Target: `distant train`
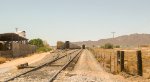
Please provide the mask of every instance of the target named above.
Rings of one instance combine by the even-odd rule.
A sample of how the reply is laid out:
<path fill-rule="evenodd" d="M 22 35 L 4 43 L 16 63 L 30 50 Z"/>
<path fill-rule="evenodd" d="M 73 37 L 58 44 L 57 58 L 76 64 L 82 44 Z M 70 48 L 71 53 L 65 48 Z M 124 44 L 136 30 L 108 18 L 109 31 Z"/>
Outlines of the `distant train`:
<path fill-rule="evenodd" d="M 64 42 L 66 43 L 59 41 L 57 43 L 57 49 L 81 49 L 81 46 L 79 46 L 75 44 L 71 43 L 68 41 Z"/>

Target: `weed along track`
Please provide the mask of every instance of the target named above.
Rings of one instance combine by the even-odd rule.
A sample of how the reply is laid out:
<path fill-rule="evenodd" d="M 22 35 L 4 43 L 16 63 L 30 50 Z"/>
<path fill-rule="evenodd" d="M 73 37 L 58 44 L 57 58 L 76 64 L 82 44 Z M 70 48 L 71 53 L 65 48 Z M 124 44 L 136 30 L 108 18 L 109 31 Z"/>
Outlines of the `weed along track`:
<path fill-rule="evenodd" d="M 49 61 L 34 68 L 31 68 L 31 69 L 16 75 L 6 79 L 4 82 L 52 82 L 57 76 L 61 71 L 68 67 L 75 58 L 79 57 L 80 53 L 81 55 L 82 50 L 78 50 L 80 49 L 76 50 L 69 50 L 70 53 L 66 54 L 66 52 L 62 53 L 60 54 L 64 54 L 65 53 L 65 55 L 61 55 L 60 57 L 60 55 L 56 57 L 51 61 Z"/>

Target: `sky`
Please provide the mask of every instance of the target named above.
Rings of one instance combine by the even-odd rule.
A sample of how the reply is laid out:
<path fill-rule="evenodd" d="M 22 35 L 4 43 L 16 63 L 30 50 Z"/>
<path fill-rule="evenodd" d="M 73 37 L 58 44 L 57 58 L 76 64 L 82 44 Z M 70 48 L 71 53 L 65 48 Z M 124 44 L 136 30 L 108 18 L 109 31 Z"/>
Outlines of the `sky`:
<path fill-rule="evenodd" d="M 19 30 L 25 30 L 27 33 L 27 38 L 31 39 L 36 38 L 40 38 L 47 41 L 51 45 L 55 45 L 57 41 L 64 41 L 68 40 L 73 42 L 78 41 L 97 40 L 107 38 L 111 38 L 112 36 L 111 32 L 116 32 L 115 34 L 116 38 L 117 36 L 126 35 L 134 33 L 150 33 L 150 0 L 0 0 L 0 33 L 15 32 L 15 28 L 19 28 Z"/>

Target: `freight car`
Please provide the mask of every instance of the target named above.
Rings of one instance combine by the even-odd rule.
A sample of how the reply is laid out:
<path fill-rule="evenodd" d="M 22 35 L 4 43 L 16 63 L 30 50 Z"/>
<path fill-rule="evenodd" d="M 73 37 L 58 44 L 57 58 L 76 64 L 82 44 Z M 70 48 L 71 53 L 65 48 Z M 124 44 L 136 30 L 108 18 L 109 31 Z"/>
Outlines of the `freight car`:
<path fill-rule="evenodd" d="M 81 49 L 81 47 L 75 44 L 71 43 L 70 44 L 69 49 Z"/>
<path fill-rule="evenodd" d="M 81 47 L 75 44 L 71 43 L 68 41 L 64 42 L 66 43 L 59 41 L 57 43 L 57 49 L 81 49 Z"/>
<path fill-rule="evenodd" d="M 57 41 L 57 49 L 64 49 L 66 47 L 64 45 L 65 43 L 61 41 Z"/>

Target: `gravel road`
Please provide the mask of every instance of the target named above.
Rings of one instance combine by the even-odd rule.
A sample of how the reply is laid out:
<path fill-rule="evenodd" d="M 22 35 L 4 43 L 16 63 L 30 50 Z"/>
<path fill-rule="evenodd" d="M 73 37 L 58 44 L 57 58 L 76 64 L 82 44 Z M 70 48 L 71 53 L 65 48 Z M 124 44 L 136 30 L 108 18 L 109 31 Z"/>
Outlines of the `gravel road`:
<path fill-rule="evenodd" d="M 108 73 L 102 69 L 102 68 L 98 63 L 95 58 L 92 54 L 92 53 L 87 50 L 84 50 L 79 59 L 79 60 L 76 65 L 73 71 L 64 71 L 56 78 L 54 82 L 127 82 L 123 77 L 119 76 L 115 76 L 111 74 Z"/>

